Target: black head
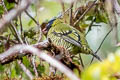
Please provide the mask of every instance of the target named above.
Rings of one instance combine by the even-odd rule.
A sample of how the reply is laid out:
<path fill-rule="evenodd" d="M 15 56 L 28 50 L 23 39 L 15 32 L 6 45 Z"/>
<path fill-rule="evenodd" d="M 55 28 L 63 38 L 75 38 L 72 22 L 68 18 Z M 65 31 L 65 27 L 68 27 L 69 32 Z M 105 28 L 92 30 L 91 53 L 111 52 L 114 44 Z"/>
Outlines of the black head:
<path fill-rule="evenodd" d="M 46 26 L 46 31 L 48 31 L 51 27 L 51 26 L 56 19 L 57 18 L 54 18 L 50 20 Z"/>

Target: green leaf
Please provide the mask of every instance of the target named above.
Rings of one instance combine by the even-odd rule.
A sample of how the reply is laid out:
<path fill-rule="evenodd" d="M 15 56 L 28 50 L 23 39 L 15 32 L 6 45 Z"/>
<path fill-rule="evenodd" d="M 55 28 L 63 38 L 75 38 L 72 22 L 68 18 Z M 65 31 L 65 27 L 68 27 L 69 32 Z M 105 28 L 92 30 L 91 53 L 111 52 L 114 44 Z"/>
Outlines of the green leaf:
<path fill-rule="evenodd" d="M 11 72 L 11 78 L 15 78 L 17 75 L 16 74 L 16 70 L 14 65 L 12 65 Z"/>
<path fill-rule="evenodd" d="M 6 0 L 4 0 L 6 8 L 8 9 L 6 10 L 11 10 L 13 7 L 14 9 L 15 3 L 10 3 Z"/>
<path fill-rule="evenodd" d="M 28 68 L 30 65 L 30 63 L 26 55 L 25 57 L 24 55 L 23 60 L 23 64 Z"/>
<path fill-rule="evenodd" d="M 0 64 L 0 72 L 3 72 L 4 71 L 4 67 L 6 67 Z"/>
<path fill-rule="evenodd" d="M 40 63 L 37 67 L 37 68 L 39 75 L 40 75 L 45 72 L 45 67 L 40 65 Z"/>
<path fill-rule="evenodd" d="M 15 66 L 16 74 L 19 75 L 20 75 L 20 74 L 22 71 L 19 64 L 16 62 Z"/>
<path fill-rule="evenodd" d="M 0 8 L 0 15 L 4 13 L 4 9 L 1 5 Z"/>
<path fill-rule="evenodd" d="M 87 16 L 89 17 L 85 20 L 91 20 L 89 21 L 93 20 L 93 17 L 95 16 Z"/>
<path fill-rule="evenodd" d="M 108 21 L 106 16 L 103 14 L 97 14 L 96 17 L 96 23 L 102 23 L 102 22 L 107 24 Z"/>
<path fill-rule="evenodd" d="M 28 23 L 28 26 L 31 26 L 33 22 L 32 18 Z"/>
<path fill-rule="evenodd" d="M 36 10 L 36 8 L 35 4 L 31 4 L 31 6 L 32 10 Z"/>

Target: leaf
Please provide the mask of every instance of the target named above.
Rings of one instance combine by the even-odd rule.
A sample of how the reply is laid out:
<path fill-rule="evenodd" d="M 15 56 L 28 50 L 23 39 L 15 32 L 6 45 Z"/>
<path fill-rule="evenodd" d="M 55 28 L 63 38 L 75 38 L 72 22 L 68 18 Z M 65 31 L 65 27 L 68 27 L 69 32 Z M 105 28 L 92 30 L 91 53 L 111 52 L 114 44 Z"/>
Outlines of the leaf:
<path fill-rule="evenodd" d="M 108 21 L 106 16 L 104 14 L 100 14 L 100 13 L 96 15 L 96 23 L 102 23 L 102 22 L 107 24 Z"/>
<path fill-rule="evenodd" d="M 11 72 L 11 78 L 15 78 L 17 76 L 16 73 L 15 65 L 12 65 Z"/>
<path fill-rule="evenodd" d="M 91 20 L 89 21 L 93 20 L 93 17 L 95 16 L 87 16 L 89 17 L 85 20 Z"/>
<path fill-rule="evenodd" d="M 28 26 L 31 26 L 33 22 L 32 18 L 28 23 Z"/>
<path fill-rule="evenodd" d="M 22 71 L 19 64 L 16 62 L 15 66 L 16 74 L 19 75 L 20 75 L 21 70 Z"/>
<path fill-rule="evenodd" d="M 39 75 L 40 75 L 45 72 L 45 67 L 40 65 L 40 63 L 37 67 L 37 68 Z"/>
<path fill-rule="evenodd" d="M 4 9 L 1 5 L 0 8 L 0 15 L 4 13 Z"/>
<path fill-rule="evenodd" d="M 26 55 L 25 57 L 24 55 L 23 60 L 23 64 L 28 68 L 30 65 L 30 63 Z"/>
<path fill-rule="evenodd" d="M 11 10 L 13 7 L 14 9 L 15 3 L 10 3 L 6 0 L 4 0 L 6 8 L 9 10 Z"/>
<path fill-rule="evenodd" d="M 3 72 L 4 71 L 4 67 L 6 67 L 0 64 L 0 72 Z"/>

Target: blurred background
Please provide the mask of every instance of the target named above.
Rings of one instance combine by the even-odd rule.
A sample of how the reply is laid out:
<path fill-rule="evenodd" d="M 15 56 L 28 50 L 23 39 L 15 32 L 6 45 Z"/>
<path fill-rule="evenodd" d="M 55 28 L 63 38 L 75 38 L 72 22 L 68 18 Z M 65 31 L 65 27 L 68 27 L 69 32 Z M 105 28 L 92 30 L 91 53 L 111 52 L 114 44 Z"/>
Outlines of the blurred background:
<path fill-rule="evenodd" d="M 89 6 L 89 2 L 95 0 L 33 0 L 32 4 L 27 10 L 28 13 L 41 24 L 42 24 L 45 22 L 47 22 L 53 18 L 56 17 L 61 14 L 62 11 L 63 13 L 63 8 L 62 3 L 64 3 L 64 7 L 66 11 L 70 6 L 72 1 L 75 1 L 73 8 L 73 12 L 76 12 L 74 11 L 78 9 L 77 8 L 82 6 L 83 7 L 87 5 Z M 86 38 L 91 49 L 95 52 L 99 47 L 104 38 L 109 31 L 110 31 L 111 27 L 108 20 L 106 13 L 103 9 L 102 11 L 98 6 L 98 10 L 97 8 L 99 14 L 97 16 L 96 22 L 94 22 L 92 27 L 88 34 L 87 33 Z M 38 40 L 39 36 L 39 29 L 38 27 L 30 17 L 24 12 L 21 15 L 21 19 L 24 33 L 26 38 L 27 38 L 28 44 L 35 44 Z M 7 75 L 8 76 L 13 77 L 13 78 L 17 76 L 17 78 L 22 76 L 23 80 L 29 79 L 28 78 L 24 72 L 23 74 L 20 68 L 16 61 L 6 65 L 0 65 L 0 78 L 2 78 Z M 105 59 L 108 55 L 109 54 L 113 52 L 117 49 L 116 44 L 114 43 L 116 39 L 115 38 L 113 34 L 115 33 L 113 32 L 111 32 L 106 38 L 97 54 L 103 59 Z M 41 64 L 38 64 L 42 62 L 37 58 L 36 59 L 36 63 L 39 74 L 40 75 L 45 74 L 49 75 L 49 64 L 43 61 L 41 66 Z M 94 11 L 92 11 L 84 18 L 88 18 L 88 16 L 90 16 L 88 20 L 87 19 L 83 20 L 83 24 L 81 20 L 80 26 L 83 26 L 83 29 L 85 26 L 86 31 L 85 29 L 86 34 L 88 30 L 88 25 L 90 25 L 91 19 L 92 16 L 92 19 L 95 14 L 94 15 Z M 25 56 L 21 59 L 23 59 L 23 63 L 34 75 L 33 66 L 32 64 L 31 66 L 31 61 L 28 56 Z M 82 56 L 83 61 L 85 65 L 85 67 L 88 67 L 92 57 L 91 55 L 87 55 L 81 54 Z M 13 3 L 11 2 L 16 0 L 5 0 L 5 2 L 6 6 L 9 11 L 15 7 L 15 3 Z M 14 36 L 12 34 L 10 30 L 11 29 L 5 29 L 4 33 L 2 34 L 0 34 L 0 36 L 6 36 L 8 37 L 10 35 L 10 39 L 12 39 L 16 40 Z M 15 20 L 14 18 L 14 22 L 19 33 L 21 33 L 20 30 L 20 20 L 16 18 Z M 0 41 L 0 51 L 1 53 L 5 51 L 5 48 L 3 51 L 4 46 L 3 46 L 6 42 L 4 39 L 2 43 L 2 41 Z M 120 39 L 119 35 L 120 33 L 119 29 L 120 23 L 120 19 L 118 15 L 117 15 L 118 25 L 117 29 L 119 42 Z M 0 18 L 5 15 L 4 9 L 1 4 L 0 6 Z M 42 39 L 43 40 L 47 39 L 43 36 Z M 99 60 L 94 59 L 94 63 L 95 62 Z M 120 0 L 118 0 L 119 1 L 120 3 Z M 9 26 L 11 25 L 6 25 Z M 38 33 L 36 33 L 37 31 Z M 1 3 L 1 0 L 0 1 Z M 85 8 L 86 10 L 86 7 Z M 36 31 L 33 31 L 34 30 Z M 2 73 L 3 72 L 5 73 Z M 58 73 L 59 75 L 59 72 Z"/>

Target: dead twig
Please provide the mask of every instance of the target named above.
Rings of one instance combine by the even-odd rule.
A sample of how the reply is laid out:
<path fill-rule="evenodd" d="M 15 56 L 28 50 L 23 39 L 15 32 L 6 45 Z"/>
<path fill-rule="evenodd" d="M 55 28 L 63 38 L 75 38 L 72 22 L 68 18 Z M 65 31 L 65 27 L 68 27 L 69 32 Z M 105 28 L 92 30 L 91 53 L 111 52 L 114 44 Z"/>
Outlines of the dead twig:
<path fill-rule="evenodd" d="M 65 15 L 65 8 L 63 0 L 59 0 L 60 4 L 61 4 L 62 10 L 63 15 Z M 66 19 L 64 19 L 65 24 L 66 23 Z"/>
<path fill-rule="evenodd" d="M 74 24 L 72 22 L 73 15 L 72 17 L 73 9 L 72 10 L 74 3 L 72 0 L 70 7 L 69 15 L 69 19 L 70 25 Z"/>
<path fill-rule="evenodd" d="M 95 0 L 89 8 L 85 10 L 85 11 L 74 24 L 73 26 L 74 26 L 79 23 L 79 22 L 87 13 L 96 3 L 98 0 Z"/>

